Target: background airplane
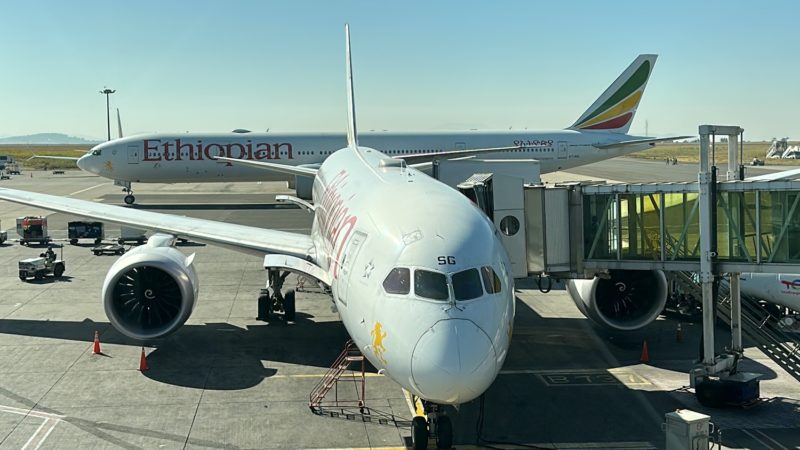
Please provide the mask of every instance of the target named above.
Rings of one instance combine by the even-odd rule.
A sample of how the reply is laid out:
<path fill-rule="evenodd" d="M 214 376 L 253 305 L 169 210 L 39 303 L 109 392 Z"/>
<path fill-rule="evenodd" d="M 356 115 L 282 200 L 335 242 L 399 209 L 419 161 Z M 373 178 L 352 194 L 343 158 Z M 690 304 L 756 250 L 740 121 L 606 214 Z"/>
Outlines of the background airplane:
<path fill-rule="evenodd" d="M 132 204 L 135 200 L 131 186 L 135 182 L 154 183 L 257 181 L 287 180 L 300 198 L 311 199 L 312 180 L 304 175 L 289 175 L 281 172 L 265 171 L 260 168 L 219 161 L 216 157 L 223 157 L 312 168 L 316 168 L 337 149 L 347 144 L 346 135 L 338 133 L 267 133 L 235 132 L 231 133 L 184 133 L 138 135 L 119 139 L 98 145 L 76 162 L 81 169 L 113 180 L 126 191 L 125 203 Z M 366 145 L 379 149 L 391 157 L 402 158 L 409 164 L 428 162 L 437 158 L 447 158 L 465 149 L 496 149 L 481 156 L 486 159 L 537 159 L 542 173 L 563 170 L 650 148 L 657 142 L 687 137 L 654 138 L 631 136 L 628 132 L 656 60 L 657 55 L 640 55 L 633 62 L 571 126 L 564 130 L 550 131 L 514 131 L 398 132 L 377 132 L 361 133 L 360 140 Z"/>
<path fill-rule="evenodd" d="M 328 288 L 345 327 L 358 347 L 374 366 L 424 402 L 428 420 L 419 415 L 411 422 L 415 449 L 427 448 L 428 432 L 436 428 L 438 448 L 451 448 L 453 429 L 447 416 L 437 414 L 437 404 L 460 404 L 480 396 L 494 381 L 507 355 L 514 316 L 514 283 L 509 274 L 510 263 L 491 221 L 463 195 L 382 152 L 358 145 L 351 73 L 349 35 L 347 31 L 348 127 L 347 147 L 333 153 L 317 169 L 297 168 L 314 174 L 311 236 L 300 234 L 136 210 L 75 199 L 0 188 L 0 199 L 65 213 L 149 229 L 157 233 L 144 245 L 121 256 L 107 273 L 102 289 L 103 305 L 112 325 L 125 335 L 140 340 L 164 337 L 186 323 L 199 294 L 199 282 L 192 265 L 195 255 L 186 256 L 173 246 L 178 235 L 262 256 L 268 273 L 270 309 L 283 312 L 292 321 L 295 311 L 294 293 L 281 293 L 281 271 L 290 270 L 304 274 Z"/>

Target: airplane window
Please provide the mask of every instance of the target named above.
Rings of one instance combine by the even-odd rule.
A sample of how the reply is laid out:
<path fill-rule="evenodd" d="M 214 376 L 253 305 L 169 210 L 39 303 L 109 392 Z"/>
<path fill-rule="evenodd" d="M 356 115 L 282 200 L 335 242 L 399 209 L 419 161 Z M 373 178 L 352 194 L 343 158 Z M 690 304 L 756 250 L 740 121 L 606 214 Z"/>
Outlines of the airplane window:
<path fill-rule="evenodd" d="M 394 268 L 389 274 L 383 282 L 383 286 L 386 292 L 392 294 L 409 294 L 410 290 L 410 270 L 407 268 Z"/>
<path fill-rule="evenodd" d="M 449 295 L 446 276 L 440 273 L 417 269 L 414 274 L 414 291 L 417 296 L 437 300 L 447 300 Z"/>
<path fill-rule="evenodd" d="M 488 294 L 493 294 L 501 292 L 501 284 L 500 279 L 494 271 L 490 266 L 485 266 L 481 268 L 481 274 L 484 284 L 485 289 Z"/>
<path fill-rule="evenodd" d="M 101 149 L 97 149 L 93 151 L 92 150 L 92 155 L 99 156 L 101 155 L 102 151 Z"/>
<path fill-rule="evenodd" d="M 480 297 L 483 293 L 481 285 L 480 276 L 477 269 L 469 269 L 452 275 L 452 280 L 454 295 L 456 300 L 468 300 Z"/>

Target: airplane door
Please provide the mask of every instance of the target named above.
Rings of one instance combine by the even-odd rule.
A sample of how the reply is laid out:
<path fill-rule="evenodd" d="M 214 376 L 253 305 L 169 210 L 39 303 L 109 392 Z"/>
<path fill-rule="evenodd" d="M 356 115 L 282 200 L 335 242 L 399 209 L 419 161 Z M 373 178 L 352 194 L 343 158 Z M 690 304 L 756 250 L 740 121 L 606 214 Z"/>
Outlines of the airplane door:
<path fill-rule="evenodd" d="M 342 304 L 347 305 L 347 295 L 351 284 L 353 284 L 358 276 L 358 267 L 354 268 L 354 264 L 358 256 L 360 250 L 367 237 L 366 233 L 356 231 L 348 244 L 340 265 L 341 276 L 339 286 L 339 291 L 337 297 Z"/>
<path fill-rule="evenodd" d="M 568 146 L 566 141 L 558 141 L 557 144 L 557 158 L 560 159 L 568 159 Z"/>
<path fill-rule="evenodd" d="M 127 146 L 128 164 L 138 164 L 140 160 L 140 148 L 138 144 L 132 144 Z"/>

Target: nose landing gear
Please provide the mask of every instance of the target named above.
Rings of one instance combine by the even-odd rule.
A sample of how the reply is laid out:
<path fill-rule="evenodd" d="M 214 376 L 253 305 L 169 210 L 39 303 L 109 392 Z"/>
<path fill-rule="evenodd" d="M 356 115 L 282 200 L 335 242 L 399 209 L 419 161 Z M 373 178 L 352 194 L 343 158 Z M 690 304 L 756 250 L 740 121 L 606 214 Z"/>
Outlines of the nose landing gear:
<path fill-rule="evenodd" d="M 132 182 L 126 181 L 115 180 L 114 183 L 117 186 L 122 186 L 122 191 L 127 194 L 123 199 L 126 205 L 131 205 L 135 203 L 135 197 L 132 190 L 131 183 Z"/>
<path fill-rule="evenodd" d="M 258 298 L 258 313 L 257 320 L 268 321 L 272 314 L 278 312 L 283 312 L 285 321 L 294 321 L 296 316 L 295 293 L 292 289 L 284 295 L 281 290 L 284 282 L 290 273 L 289 271 L 281 271 L 277 269 L 267 269 L 268 281 L 267 288 L 261 290 L 261 294 Z"/>
<path fill-rule="evenodd" d="M 441 413 L 439 405 L 422 400 L 421 403 L 427 416 L 416 416 L 412 419 L 411 430 L 413 450 L 422 450 L 427 449 L 429 437 L 432 436 L 436 438 L 436 449 L 451 449 L 453 441 L 453 432 L 452 423 L 449 417 Z"/>

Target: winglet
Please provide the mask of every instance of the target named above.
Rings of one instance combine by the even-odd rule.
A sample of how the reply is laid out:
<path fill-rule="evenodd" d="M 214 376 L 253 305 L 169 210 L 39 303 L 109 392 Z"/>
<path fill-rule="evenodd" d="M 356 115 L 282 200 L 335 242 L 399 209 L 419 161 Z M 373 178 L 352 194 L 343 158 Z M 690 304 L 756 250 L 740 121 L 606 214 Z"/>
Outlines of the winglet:
<path fill-rule="evenodd" d="M 570 128 L 574 130 L 601 130 L 622 133 L 627 133 L 630 127 L 639 103 L 658 55 L 644 54 L 638 56 L 634 61 L 602 94 L 580 117 Z"/>
<path fill-rule="evenodd" d="M 349 25 L 345 23 L 346 43 L 346 69 L 347 87 L 348 109 L 348 146 L 356 149 L 358 145 L 357 138 L 354 99 L 353 79 L 352 74 L 351 51 L 350 40 Z"/>
<path fill-rule="evenodd" d="M 123 133 L 120 115 L 119 110 L 119 108 L 116 109 L 117 114 L 118 130 L 118 137 L 121 138 L 123 137 Z"/>

